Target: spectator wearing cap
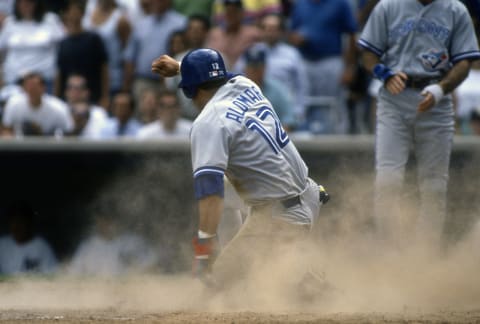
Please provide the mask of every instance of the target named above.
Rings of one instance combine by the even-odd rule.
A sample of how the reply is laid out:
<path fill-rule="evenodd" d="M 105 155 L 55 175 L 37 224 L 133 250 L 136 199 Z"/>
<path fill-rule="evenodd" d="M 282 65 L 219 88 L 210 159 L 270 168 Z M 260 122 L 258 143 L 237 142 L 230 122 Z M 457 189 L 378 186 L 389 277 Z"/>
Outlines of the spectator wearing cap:
<path fill-rule="evenodd" d="M 348 0 L 296 0 L 293 5 L 290 20 L 290 32 L 288 38 L 291 44 L 299 48 L 305 63 L 310 88 L 309 96 L 320 97 L 342 98 L 344 103 L 345 86 L 352 81 L 356 66 L 355 55 L 355 34 L 357 30 L 357 23 Z M 329 132 L 347 132 L 346 108 L 342 104 L 336 112 L 338 117 L 335 125 L 329 125 Z M 348 37 L 347 46 L 344 46 L 344 35 Z M 331 124 L 333 120 L 324 120 L 325 124 Z"/>
<path fill-rule="evenodd" d="M 172 33 L 178 30 L 184 29 L 186 22 L 186 17 L 173 10 L 171 0 L 151 0 L 151 14 L 133 23 L 133 32 L 125 52 L 125 64 L 124 91 L 132 91 L 136 102 L 139 101 L 141 93 L 146 89 L 157 89 L 159 86 L 159 77 L 151 72 L 151 63 L 155 58 L 168 52 L 168 42 Z M 163 80 L 160 80 L 160 86 L 164 87 Z"/>
<path fill-rule="evenodd" d="M 2 120 L 4 136 L 36 136 L 40 135 L 49 136 L 53 135 L 58 136 L 69 133 L 73 128 L 73 122 L 67 106 L 62 100 L 46 93 L 46 88 L 45 83 L 41 75 L 37 73 L 30 73 L 23 77 L 21 84 L 24 91 L 10 97 L 4 109 Z"/>
<path fill-rule="evenodd" d="M 209 17 L 195 14 L 189 17 L 186 29 L 184 33 L 187 46 L 187 50 L 173 57 L 179 62 L 181 62 L 183 58 L 189 51 L 200 48 L 206 47 L 206 41 L 211 27 Z M 173 77 L 165 79 L 166 88 L 172 91 L 176 91 L 181 105 L 181 116 L 188 119 L 193 120 L 199 114 L 198 110 L 194 105 L 192 100 L 186 98 L 182 90 L 177 87 L 180 82 L 181 76 L 179 74 Z"/>
<path fill-rule="evenodd" d="M 57 264 L 57 260 L 52 249 L 47 241 L 37 233 L 35 226 L 36 214 L 30 205 L 24 202 L 17 202 L 10 205 L 7 209 L 8 228 L 9 232 L 0 238 L 0 274 L 5 275 L 32 274 L 46 274 L 51 273 L 56 270 Z"/>
<path fill-rule="evenodd" d="M 274 14 L 269 14 L 262 18 L 260 22 L 261 33 L 263 42 L 255 45 L 265 48 L 266 54 L 266 78 L 274 80 L 283 85 L 288 89 L 293 102 L 293 107 L 296 118 L 299 123 L 303 121 L 305 116 L 305 112 L 306 98 L 308 90 L 308 81 L 302 57 L 298 49 L 283 41 L 285 34 L 284 22 L 281 16 Z M 245 64 L 243 56 L 239 60 L 234 69 L 236 71 L 243 71 Z"/>
<path fill-rule="evenodd" d="M 260 19 L 266 15 L 271 14 L 282 14 L 282 4 L 280 0 L 243 0 L 243 4 L 245 11 L 244 18 L 243 16 L 244 23 L 251 24 L 258 23 Z M 216 25 L 223 25 L 225 22 L 225 9 L 222 4 L 223 0 L 215 0 L 213 8 L 213 19 Z"/>
<path fill-rule="evenodd" d="M 192 123 L 189 119 L 180 118 L 180 107 L 178 99 L 175 92 L 165 91 L 159 96 L 158 113 L 158 119 L 155 121 L 142 127 L 137 134 L 137 138 L 141 139 L 162 138 L 179 138 L 188 139 L 191 129 Z"/>
<path fill-rule="evenodd" d="M 13 15 L 6 18 L 0 36 L 0 49 L 6 52 L 5 60 L 3 64 L 3 83 L 9 85 L 16 83 L 27 71 L 36 71 L 41 74 L 46 83 L 48 92 L 52 93 L 55 74 L 56 50 L 59 42 L 65 35 L 63 26 L 57 15 L 46 12 L 42 1 L 28 0 L 16 0 L 14 6 Z"/>
<path fill-rule="evenodd" d="M 244 53 L 245 67 L 244 72 L 246 77 L 255 82 L 261 89 L 266 98 L 269 99 L 282 124 L 286 131 L 293 130 L 296 125 L 294 106 L 288 90 L 280 83 L 266 76 L 266 59 L 267 53 L 264 47 L 258 46 L 252 46 Z"/>
<path fill-rule="evenodd" d="M 212 28 L 206 43 L 207 47 L 212 48 L 222 53 L 227 69 L 232 69 L 245 50 L 256 42 L 260 40 L 260 31 L 256 26 L 252 25 L 243 24 L 244 8 L 241 0 L 223 0 L 223 4 L 225 11 L 225 24 Z"/>

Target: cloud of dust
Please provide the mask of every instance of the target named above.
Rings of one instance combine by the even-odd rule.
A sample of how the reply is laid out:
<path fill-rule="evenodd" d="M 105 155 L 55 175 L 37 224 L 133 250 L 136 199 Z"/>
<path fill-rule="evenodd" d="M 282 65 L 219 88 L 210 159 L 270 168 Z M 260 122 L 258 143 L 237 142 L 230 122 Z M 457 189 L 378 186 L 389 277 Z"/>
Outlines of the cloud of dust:
<path fill-rule="evenodd" d="M 440 251 L 431 249 L 414 235 L 416 213 L 418 209 L 414 197 L 407 197 L 400 211 L 402 227 L 392 243 L 375 239 L 372 228 L 373 175 L 354 176 L 343 171 L 330 176 L 341 186 L 325 184 L 333 189 L 331 202 L 323 207 L 313 238 L 299 249 L 285 249 L 271 260 L 260 260 L 262 267 L 252 273 L 248 280 L 221 292 L 211 292 L 200 282 L 191 278 L 189 273 L 136 275 L 105 278 L 81 278 L 61 275 L 52 279 L 28 278 L 5 281 L 0 284 L 0 309 L 103 309 L 107 308 L 143 311 L 236 311 L 240 310 L 278 312 L 375 312 L 433 312 L 453 310 L 462 311 L 480 307 L 480 277 L 478 273 L 480 262 L 480 225 L 473 226 L 478 209 L 474 202 L 454 204 L 450 218 L 461 214 L 463 220 L 470 219 L 470 229 L 459 236 L 446 236 L 446 246 Z M 157 184 L 153 170 L 158 171 L 157 160 L 146 165 L 142 172 L 147 176 L 145 182 L 137 184 L 138 174 L 122 178 L 121 183 L 115 183 L 105 192 L 128 201 L 132 216 L 140 210 L 149 210 L 153 218 L 143 218 L 151 237 L 168 236 L 160 242 L 164 244 L 176 239 L 174 230 L 169 236 L 168 225 L 189 226 L 182 223 L 177 224 L 169 218 L 158 228 L 151 227 L 157 217 L 178 211 L 181 207 L 175 205 L 152 209 L 151 199 L 167 196 L 163 188 L 182 194 L 184 189 L 172 178 L 171 183 Z M 318 299 L 299 298 L 298 287 L 308 269 L 324 277 L 329 286 L 320 286 Z M 478 188 L 465 182 L 455 195 L 464 196 L 475 194 Z M 168 163 L 163 166 L 164 176 L 169 174 Z M 319 281 L 313 280 L 311 286 L 316 289 Z M 126 217 L 126 223 L 140 220 Z"/>

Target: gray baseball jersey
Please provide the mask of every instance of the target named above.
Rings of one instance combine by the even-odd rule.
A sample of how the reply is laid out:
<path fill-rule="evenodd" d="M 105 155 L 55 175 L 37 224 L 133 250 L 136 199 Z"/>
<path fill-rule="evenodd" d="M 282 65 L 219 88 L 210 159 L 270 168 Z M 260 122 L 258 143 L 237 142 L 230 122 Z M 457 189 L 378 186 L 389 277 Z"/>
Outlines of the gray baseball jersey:
<path fill-rule="evenodd" d="M 471 19 L 465 6 L 459 0 L 434 0 L 430 5 L 424 5 L 417 0 L 382 0 L 377 5 L 371 15 L 361 35 L 359 42 L 361 46 L 373 52 L 379 56 L 384 64 L 394 71 L 402 71 L 409 75 L 424 77 L 439 77 L 443 75 L 450 69 L 451 65 L 463 59 L 479 58 L 480 54 Z"/>
<path fill-rule="evenodd" d="M 276 114 L 269 101 L 265 98 L 256 84 L 242 76 L 236 76 L 231 79 L 216 92 L 193 123 L 191 134 L 192 163 L 195 177 L 207 173 L 225 174 L 232 183 L 239 194 L 249 205 L 261 204 L 268 201 L 286 199 L 303 193 L 307 186 L 308 170 L 297 150 L 282 127 Z"/>

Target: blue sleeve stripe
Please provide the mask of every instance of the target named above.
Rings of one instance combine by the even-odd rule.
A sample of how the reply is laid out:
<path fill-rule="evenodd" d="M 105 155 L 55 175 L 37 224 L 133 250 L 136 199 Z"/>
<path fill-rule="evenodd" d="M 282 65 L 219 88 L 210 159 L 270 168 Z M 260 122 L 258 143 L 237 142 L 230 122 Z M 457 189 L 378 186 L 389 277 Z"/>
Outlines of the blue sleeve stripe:
<path fill-rule="evenodd" d="M 221 175 L 223 178 L 224 172 L 224 170 L 220 168 L 216 167 L 201 167 L 194 171 L 193 175 L 194 177 L 195 178 L 201 175 L 206 174 L 214 174 Z"/>
<path fill-rule="evenodd" d="M 217 174 L 202 174 L 194 179 L 194 188 L 195 198 L 198 200 L 203 198 L 207 196 L 216 195 L 221 196 L 219 197 L 224 197 L 224 184 L 223 175 Z"/>
<path fill-rule="evenodd" d="M 455 63 L 461 60 L 466 59 L 476 59 L 480 58 L 480 51 L 475 50 L 473 51 L 467 51 L 469 52 L 460 53 L 452 57 L 451 60 L 452 63 Z"/>
<path fill-rule="evenodd" d="M 383 55 L 383 51 L 363 39 L 359 39 L 358 42 L 358 43 L 360 46 L 365 48 L 375 53 L 376 55 L 381 56 Z"/>

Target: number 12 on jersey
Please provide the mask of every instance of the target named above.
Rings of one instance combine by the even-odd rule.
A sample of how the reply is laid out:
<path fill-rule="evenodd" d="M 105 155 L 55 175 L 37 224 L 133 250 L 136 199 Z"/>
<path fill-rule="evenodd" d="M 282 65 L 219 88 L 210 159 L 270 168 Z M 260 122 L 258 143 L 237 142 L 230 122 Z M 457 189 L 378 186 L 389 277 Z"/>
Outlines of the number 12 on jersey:
<path fill-rule="evenodd" d="M 257 132 L 264 138 L 275 153 L 278 154 L 282 148 L 286 146 L 289 142 L 289 138 L 286 132 L 283 128 L 277 116 L 274 112 L 271 107 L 267 106 L 261 106 L 256 113 L 256 115 L 260 120 L 249 117 L 246 121 L 246 127 L 251 130 Z M 261 121 L 265 121 L 268 117 L 272 118 L 275 124 L 275 136 L 272 135 L 265 127 Z"/>

